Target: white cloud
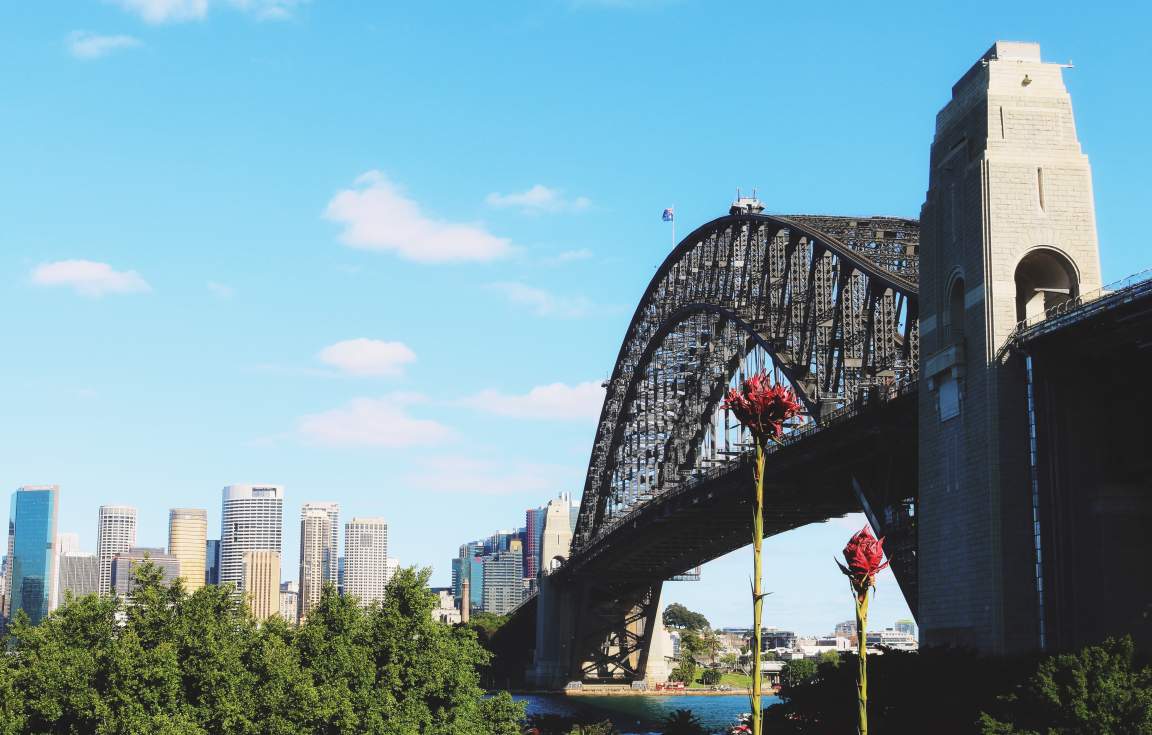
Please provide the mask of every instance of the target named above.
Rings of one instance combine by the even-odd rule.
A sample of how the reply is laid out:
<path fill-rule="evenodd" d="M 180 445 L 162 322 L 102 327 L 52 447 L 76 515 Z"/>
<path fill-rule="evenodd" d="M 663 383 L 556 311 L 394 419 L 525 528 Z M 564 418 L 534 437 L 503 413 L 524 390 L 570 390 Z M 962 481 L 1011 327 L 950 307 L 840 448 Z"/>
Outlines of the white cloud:
<path fill-rule="evenodd" d="M 364 338 L 360 338 L 340 342 L 327 346 L 317 355 L 321 362 L 337 368 L 346 374 L 358 376 L 394 376 L 402 374 L 405 364 L 415 361 L 416 355 L 408 346 L 401 342 L 389 342 Z"/>
<path fill-rule="evenodd" d="M 111 293 L 129 293 L 148 292 L 152 290 L 148 283 L 135 271 L 117 271 L 105 263 L 83 260 L 64 260 L 39 265 L 33 271 L 31 277 L 34 284 L 46 286 L 63 286 L 71 288 L 81 295 L 96 297 Z"/>
<path fill-rule="evenodd" d="M 116 51 L 141 45 L 140 41 L 134 37 L 127 35 L 103 35 L 87 31 L 74 31 L 68 35 L 67 43 L 68 51 L 73 57 L 84 60 L 92 60 L 102 58 Z"/>
<path fill-rule="evenodd" d="M 407 411 L 410 405 L 423 402 L 423 398 L 415 394 L 395 393 L 378 398 L 363 397 L 354 399 L 343 406 L 324 412 L 303 416 L 296 423 L 297 434 L 307 443 L 326 447 L 377 448 L 402 448 L 443 444 L 454 435 L 448 427 L 434 420 L 416 418 Z"/>
<path fill-rule="evenodd" d="M 235 294 L 235 290 L 233 287 L 217 282 L 211 282 L 211 281 L 206 284 L 208 289 L 213 295 L 222 300 L 230 300 Z"/>
<path fill-rule="evenodd" d="M 553 263 L 565 263 L 589 259 L 594 256 L 592 251 L 582 247 L 581 249 L 569 250 L 562 252 L 550 259 Z"/>
<path fill-rule="evenodd" d="M 421 469 L 404 477 L 404 484 L 416 491 L 492 495 L 529 494 L 541 496 L 554 494 L 574 477 L 579 478 L 580 471 L 554 465 L 523 463 L 506 466 L 494 461 L 462 456 L 439 456 L 434 459 L 424 460 Z"/>
<path fill-rule="evenodd" d="M 563 198 L 561 191 L 538 184 L 525 191 L 516 193 L 503 194 L 492 192 L 486 198 L 486 202 L 491 206 L 499 208 L 517 208 L 526 213 L 549 213 L 583 211 L 591 205 L 591 201 L 586 197 L 581 196 L 570 199 Z"/>
<path fill-rule="evenodd" d="M 156 24 L 197 20 L 205 18 L 208 12 L 209 0 L 113 0 L 113 2 L 124 9 L 137 15 L 146 22 Z"/>
<path fill-rule="evenodd" d="M 582 297 L 560 297 L 548 291 L 517 282 L 497 282 L 486 285 L 489 289 L 504 295 L 510 303 L 529 307 L 536 316 L 550 317 L 575 318 L 585 316 L 591 311 L 592 305 L 588 300 Z"/>
<path fill-rule="evenodd" d="M 556 383 L 535 387 L 525 394 L 507 394 L 492 390 L 486 390 L 463 400 L 464 404 L 481 411 L 501 416 L 534 419 L 565 420 L 578 420 L 595 419 L 599 417 L 604 398 L 605 391 L 599 382 L 590 381 L 571 385 Z"/>
<path fill-rule="evenodd" d="M 260 19 L 285 19 L 291 17 L 293 9 L 309 0 L 110 0 L 115 4 L 152 24 L 174 23 L 204 20 L 208 15 L 211 7 L 222 4 L 252 15 Z"/>
<path fill-rule="evenodd" d="M 349 247 L 379 251 L 393 251 L 404 258 L 418 262 L 435 263 L 458 261 L 488 261 L 508 255 L 512 249 L 509 240 L 493 235 L 479 225 L 443 222 L 426 216 L 415 201 L 408 198 L 379 171 L 369 171 L 356 179 L 356 188 L 342 190 L 333 197 L 326 208 L 325 217 L 344 226 L 340 239 Z"/>

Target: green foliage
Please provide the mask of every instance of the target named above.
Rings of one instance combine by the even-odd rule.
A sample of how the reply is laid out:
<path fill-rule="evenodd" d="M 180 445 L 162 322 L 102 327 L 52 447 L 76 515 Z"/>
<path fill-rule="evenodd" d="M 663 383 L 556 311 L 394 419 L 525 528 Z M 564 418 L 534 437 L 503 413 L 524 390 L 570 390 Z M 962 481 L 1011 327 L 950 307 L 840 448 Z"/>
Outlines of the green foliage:
<path fill-rule="evenodd" d="M 1110 639 L 1099 646 L 1091 646 L 1075 653 L 1054 656 L 1043 661 L 1033 676 L 999 700 L 1002 710 L 999 717 L 981 713 L 981 728 L 984 735 L 1131 735 L 1152 733 L 1152 667 L 1137 667 L 1132 638 Z"/>
<path fill-rule="evenodd" d="M 661 726 L 663 735 L 707 735 L 707 732 L 696 715 L 689 709 L 677 709 L 666 717 Z"/>
<path fill-rule="evenodd" d="M 698 631 L 710 628 L 709 622 L 704 615 L 690 610 L 681 604 L 677 603 L 672 603 L 665 608 L 662 619 L 665 626 L 674 628 Z"/>
<path fill-rule="evenodd" d="M 826 651 L 819 654 L 816 660 L 818 666 L 824 664 L 829 664 L 833 666 L 839 666 L 842 660 L 840 654 L 834 651 Z"/>
<path fill-rule="evenodd" d="M 714 669 L 706 669 L 701 674 L 700 679 L 700 683 L 711 686 L 711 685 L 715 685 L 720 683 L 722 676 L 721 671 Z"/>
<path fill-rule="evenodd" d="M 5 642 L 8 654 L 0 657 L 0 734 L 73 735 L 207 735 L 219 733 L 242 735 L 334 735 L 346 733 L 457 735 L 517 735 L 522 709 L 506 695 L 484 698 L 476 671 L 488 658 L 471 630 L 447 627 L 431 619 L 435 598 L 426 588 L 428 573 L 401 569 L 390 584 L 384 602 L 366 610 L 329 588 L 304 624 L 295 629 L 276 617 L 258 626 L 229 588 L 205 587 L 189 595 L 180 585 L 166 586 L 157 568 L 147 563 L 137 566 L 132 603 L 92 596 L 69 600 L 37 627 L 16 619 Z"/>
<path fill-rule="evenodd" d="M 812 681 L 816 679 L 818 672 L 818 664 L 814 659 L 803 658 L 786 662 L 781 671 L 781 685 L 786 688 L 793 688 Z"/>
<path fill-rule="evenodd" d="M 869 730 L 886 735 L 970 735 L 978 731 L 979 712 L 1015 683 L 1024 680 L 1034 668 L 1034 662 L 1017 659 L 987 659 L 962 650 L 926 648 L 917 653 L 894 651 L 868 657 L 869 683 Z M 857 731 L 857 706 L 855 684 L 855 665 L 818 664 L 815 678 L 782 688 L 781 695 L 786 701 L 766 709 L 765 732 L 774 735 L 838 735 Z"/>
<path fill-rule="evenodd" d="M 610 721 L 592 722 L 584 721 L 575 717 L 553 714 L 536 714 L 528 716 L 525 725 L 525 732 L 540 735 L 618 735 L 618 730 Z"/>
<path fill-rule="evenodd" d="M 689 656 L 682 656 L 678 661 L 677 665 L 669 675 L 669 681 L 682 682 L 686 685 L 690 685 L 695 681 L 697 668 L 695 661 Z"/>

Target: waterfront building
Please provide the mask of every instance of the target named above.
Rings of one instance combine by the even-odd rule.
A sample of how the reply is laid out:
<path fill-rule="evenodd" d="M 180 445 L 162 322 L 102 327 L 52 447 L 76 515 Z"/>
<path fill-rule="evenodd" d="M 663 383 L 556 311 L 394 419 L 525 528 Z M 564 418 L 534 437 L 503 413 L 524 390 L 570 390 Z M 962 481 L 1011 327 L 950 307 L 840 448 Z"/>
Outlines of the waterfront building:
<path fill-rule="evenodd" d="M 207 539 L 205 546 L 205 585 L 219 585 L 220 546 L 220 539 Z"/>
<path fill-rule="evenodd" d="M 185 590 L 191 593 L 205 585 L 206 575 L 207 511 L 202 509 L 177 508 L 169 511 L 169 533 L 168 552 L 179 561 L 180 574 Z"/>
<path fill-rule="evenodd" d="M 279 599 L 279 613 L 284 620 L 293 625 L 298 622 L 298 584 L 294 581 L 285 581 L 280 584 Z"/>
<path fill-rule="evenodd" d="M 483 610 L 498 615 L 506 614 L 523 600 L 523 560 L 521 552 L 508 550 L 495 553 L 483 558 L 483 577 L 482 598 Z"/>
<path fill-rule="evenodd" d="M 280 580 L 281 556 L 279 552 L 267 549 L 250 549 L 245 551 L 242 561 L 241 589 L 243 590 L 245 602 L 253 617 L 258 621 L 263 622 L 280 611 Z"/>
<path fill-rule="evenodd" d="M 130 598 L 135 585 L 134 572 L 136 567 L 145 562 L 150 562 L 162 570 L 162 581 L 166 584 L 172 584 L 180 575 L 179 559 L 166 553 L 163 548 L 133 547 L 114 556 L 111 565 L 111 591 L 116 596 Z"/>
<path fill-rule="evenodd" d="M 358 599 L 361 605 L 366 607 L 384 599 L 386 587 L 394 570 L 389 569 L 390 560 L 388 556 L 388 527 L 385 519 L 378 517 L 352 518 L 345 526 L 345 551 L 344 594 Z"/>
<path fill-rule="evenodd" d="M 899 650 L 915 650 L 919 647 L 915 637 L 908 633 L 889 628 L 883 630 L 867 632 L 867 646 L 872 647 L 884 647 Z"/>
<path fill-rule="evenodd" d="M 52 486 L 24 486 L 17 489 L 11 500 L 9 521 L 5 588 L 7 595 L 4 612 L 5 618 L 9 620 L 22 609 L 33 624 L 37 624 L 48 614 L 56 577 L 57 556 L 55 550 L 59 487 Z"/>
<path fill-rule="evenodd" d="M 917 629 L 915 621 L 910 619 L 896 620 L 893 626 L 894 630 L 904 633 L 914 638 L 917 637 Z"/>
<path fill-rule="evenodd" d="M 102 505 L 98 510 L 97 554 L 100 569 L 99 592 L 106 595 L 112 593 L 112 572 L 113 560 L 116 555 L 125 553 L 136 545 L 137 511 L 135 507 L 116 505 Z"/>
<path fill-rule="evenodd" d="M 219 584 L 232 584 L 243 593 L 244 555 L 249 551 L 273 551 L 280 555 L 282 551 L 282 535 L 284 487 L 276 485 L 229 485 L 222 490 L 222 520 L 220 545 Z"/>
<path fill-rule="evenodd" d="M 540 569 L 541 547 L 546 511 L 546 507 L 525 510 L 525 517 L 524 574 L 526 578 L 535 579 Z"/>
<path fill-rule="evenodd" d="M 97 555 L 92 552 L 72 551 L 59 555 L 59 563 L 57 604 L 63 604 L 69 596 L 76 598 L 92 594 L 99 594 L 99 563 Z"/>
<path fill-rule="evenodd" d="M 303 511 L 300 524 L 299 582 L 298 614 L 300 621 L 304 621 L 312 610 L 319 604 L 324 584 L 325 564 L 330 534 L 328 512 L 314 509 Z"/>
<path fill-rule="evenodd" d="M 326 583 L 330 583 L 335 586 L 339 586 L 339 521 L 340 507 L 338 502 L 332 502 L 310 501 L 302 504 L 301 517 L 308 511 L 321 511 L 327 515 L 329 522 L 329 535 L 325 542 L 322 581 Z"/>

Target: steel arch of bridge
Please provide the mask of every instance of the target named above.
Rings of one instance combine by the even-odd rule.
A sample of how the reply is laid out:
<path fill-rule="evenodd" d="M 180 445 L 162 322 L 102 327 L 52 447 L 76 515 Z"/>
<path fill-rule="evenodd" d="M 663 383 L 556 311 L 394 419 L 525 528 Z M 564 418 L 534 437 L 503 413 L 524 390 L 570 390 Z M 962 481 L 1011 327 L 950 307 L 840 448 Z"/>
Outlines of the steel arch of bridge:
<path fill-rule="evenodd" d="M 768 215 L 740 212 L 708 222 L 684 238 L 661 265 L 635 311 L 609 381 L 591 456 L 573 544 L 573 556 L 590 546 L 624 515 L 698 474 L 740 457 L 748 441 L 718 408 L 725 389 L 749 370 L 768 364 L 775 379 L 791 384 L 807 407 L 809 420 L 818 423 L 831 412 L 915 379 L 918 361 L 918 222 L 906 219 Z"/>

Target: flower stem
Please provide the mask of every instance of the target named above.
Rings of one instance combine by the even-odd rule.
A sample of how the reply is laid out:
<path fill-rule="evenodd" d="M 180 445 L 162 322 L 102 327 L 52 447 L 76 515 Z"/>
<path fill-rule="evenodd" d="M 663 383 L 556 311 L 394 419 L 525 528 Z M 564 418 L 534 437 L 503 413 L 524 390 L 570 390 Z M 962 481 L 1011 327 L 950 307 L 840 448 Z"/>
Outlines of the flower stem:
<path fill-rule="evenodd" d="M 858 665 L 857 682 L 858 714 L 858 735 L 867 735 L 868 731 L 867 704 L 867 656 L 866 647 L 867 621 L 869 601 L 869 587 L 865 586 L 862 594 L 856 594 L 856 618 L 858 642 Z"/>
<path fill-rule="evenodd" d="M 762 735 L 762 674 L 761 669 L 762 631 L 761 627 L 763 598 L 762 589 L 762 558 L 761 551 L 763 535 L 763 480 L 765 459 L 764 440 L 757 436 L 755 440 L 756 453 L 755 470 L 755 496 L 753 526 L 753 543 L 754 565 L 753 590 L 753 661 L 751 705 L 752 709 L 752 735 Z"/>

